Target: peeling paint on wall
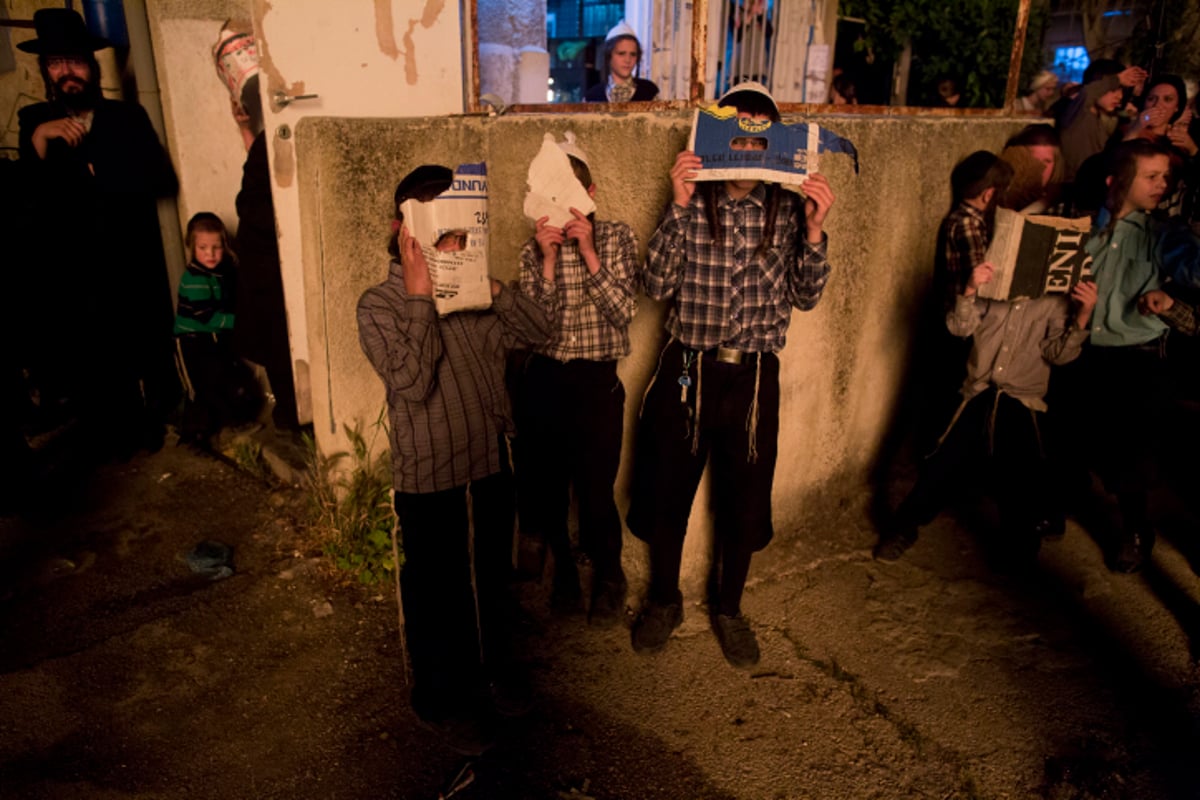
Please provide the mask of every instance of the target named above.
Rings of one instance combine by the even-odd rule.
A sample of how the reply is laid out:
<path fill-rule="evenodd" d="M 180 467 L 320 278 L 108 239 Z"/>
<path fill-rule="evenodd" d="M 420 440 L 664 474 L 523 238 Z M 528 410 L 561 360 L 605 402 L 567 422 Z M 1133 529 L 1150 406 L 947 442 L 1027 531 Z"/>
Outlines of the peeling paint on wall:
<path fill-rule="evenodd" d="M 394 31 L 394 21 L 392 11 L 392 0 L 375 0 L 374 4 L 375 10 L 375 18 L 376 36 L 379 46 L 380 52 L 395 61 L 400 55 L 400 51 L 396 43 Z"/>
<path fill-rule="evenodd" d="M 284 138 L 280 136 L 278 130 L 273 138 L 273 156 L 271 160 L 275 181 L 278 187 L 283 188 L 290 187 L 294 181 L 296 169 L 294 144 L 291 138 Z"/>
<path fill-rule="evenodd" d="M 305 81 L 296 81 L 289 85 L 271 58 L 268 40 L 265 35 L 259 35 L 257 41 L 261 72 L 267 76 L 268 97 L 271 98 L 271 107 L 274 112 L 278 113 L 281 108 L 273 99 L 276 94 L 281 92 L 287 95 L 298 95 L 305 94 Z M 272 9 L 271 0 L 257 0 L 254 5 L 255 25 L 255 30 L 261 32 L 265 30 L 264 23 L 265 18 Z"/>
<path fill-rule="evenodd" d="M 444 7 L 444 0 L 426 0 L 421 19 L 410 19 L 407 31 L 404 36 L 405 54 L 405 70 L 406 80 L 409 85 L 415 85 L 418 79 L 415 48 L 412 36 L 413 31 L 418 24 L 427 29 L 435 24 Z"/>

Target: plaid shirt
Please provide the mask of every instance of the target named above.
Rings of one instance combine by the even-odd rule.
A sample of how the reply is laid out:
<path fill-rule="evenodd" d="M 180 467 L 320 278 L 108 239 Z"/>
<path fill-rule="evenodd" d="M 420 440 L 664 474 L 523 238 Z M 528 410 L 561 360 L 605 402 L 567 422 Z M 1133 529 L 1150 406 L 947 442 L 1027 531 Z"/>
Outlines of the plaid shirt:
<path fill-rule="evenodd" d="M 1193 336 L 1200 332 L 1200 322 L 1196 308 L 1178 298 L 1174 298 L 1171 308 L 1158 314 L 1159 318 L 1165 322 L 1173 329 L 1185 335 Z"/>
<path fill-rule="evenodd" d="M 364 292 L 358 304 L 357 317 L 361 347 L 387 388 L 394 489 L 402 493 L 427 493 L 454 488 L 498 472 L 509 455 L 501 450 L 500 435 L 514 430 L 504 378 L 506 349 L 545 341 L 553 325 L 552 296 L 548 282 L 540 299 L 504 288 L 488 310 L 459 312 L 439 318 L 431 297 L 407 297 L 401 264 L 393 260 L 387 281 Z"/>
<path fill-rule="evenodd" d="M 957 296 L 961 293 L 974 268 L 985 261 L 988 244 L 988 234 L 983 213 L 963 201 L 942 220 L 939 236 L 941 252 L 935 275 L 936 290 L 943 303 L 943 310 L 954 309 Z"/>
<path fill-rule="evenodd" d="M 639 282 L 636 239 L 629 226 L 623 223 L 596 221 L 594 225 L 594 245 L 601 267 L 595 275 L 590 274 L 574 239 L 563 243 L 556 262 L 554 287 L 558 300 L 557 325 L 550 341 L 535 348 L 536 352 L 564 362 L 574 359 L 599 361 L 619 359 L 630 352 L 628 327 L 636 309 Z M 521 254 L 521 290 L 537 298 L 544 287 L 542 255 L 535 238 L 525 244 Z"/>
<path fill-rule="evenodd" d="M 735 200 L 723 193 L 716 213 L 725 236 L 718 245 L 710 234 L 701 193 L 694 193 L 686 209 L 671 203 L 650 242 L 644 283 L 647 295 L 656 300 L 675 298 L 665 326 L 670 334 L 692 350 L 708 350 L 722 345 L 746 352 L 778 352 L 784 345 L 792 306 L 807 311 L 817 305 L 831 270 L 826 259 L 827 238 L 816 246 L 804 241 L 802 254 L 796 255 L 797 242 L 801 237 L 802 199 L 790 191 L 781 191 L 773 239 L 763 256 L 754 255 L 762 238 L 765 221 L 765 186 L 761 183 L 743 199 Z"/>

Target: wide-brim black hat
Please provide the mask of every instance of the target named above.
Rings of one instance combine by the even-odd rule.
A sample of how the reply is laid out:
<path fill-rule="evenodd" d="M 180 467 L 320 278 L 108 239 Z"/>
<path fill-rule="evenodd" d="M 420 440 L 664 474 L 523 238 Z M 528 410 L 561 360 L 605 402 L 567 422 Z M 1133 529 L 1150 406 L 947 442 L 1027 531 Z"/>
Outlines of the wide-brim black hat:
<path fill-rule="evenodd" d="M 37 38 L 19 43 L 18 48 L 25 52 L 41 55 L 58 55 L 90 53 L 112 45 L 109 41 L 101 37 L 93 36 L 87 29 L 83 19 L 76 11 L 64 8 L 47 8 L 38 10 L 33 14 Z"/>

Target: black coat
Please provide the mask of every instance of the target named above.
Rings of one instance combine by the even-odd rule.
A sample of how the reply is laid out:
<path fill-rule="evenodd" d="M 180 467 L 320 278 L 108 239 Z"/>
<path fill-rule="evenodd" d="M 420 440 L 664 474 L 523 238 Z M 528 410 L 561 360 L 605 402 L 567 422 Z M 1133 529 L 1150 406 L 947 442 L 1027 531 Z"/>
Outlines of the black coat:
<path fill-rule="evenodd" d="M 98 370 L 141 384 L 150 406 L 170 406 L 176 386 L 173 362 L 173 308 L 158 219 L 157 199 L 175 195 L 178 185 L 173 167 L 144 109 L 138 104 L 102 99 L 95 108 L 90 129 L 76 148 L 57 138 L 48 142 L 45 159 L 39 158 L 32 144 L 33 131 L 41 124 L 68 116 L 62 105 L 46 101 L 19 110 L 22 189 L 35 224 L 29 265 L 35 273 L 28 303 L 48 312 L 41 333 L 48 338 L 46 358 L 59 363 L 72 354 L 86 372 Z"/>

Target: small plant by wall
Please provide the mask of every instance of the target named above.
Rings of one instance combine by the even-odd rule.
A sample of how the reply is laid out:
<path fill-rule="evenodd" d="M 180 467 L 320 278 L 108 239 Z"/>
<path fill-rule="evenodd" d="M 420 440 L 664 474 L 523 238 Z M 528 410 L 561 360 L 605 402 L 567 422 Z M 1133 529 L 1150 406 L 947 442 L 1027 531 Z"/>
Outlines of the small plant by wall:
<path fill-rule="evenodd" d="M 341 570 L 346 571 L 361 584 L 374 585 L 393 573 L 403 562 L 403 557 L 393 540 L 395 517 L 391 497 L 392 478 L 389 455 L 386 449 L 372 456 L 374 438 L 382 431 L 386 434 L 386 424 L 382 415 L 374 424 L 370 442 L 362 432 L 360 424 L 343 426 L 352 450 L 326 456 L 320 453 L 311 437 L 304 437 L 309 453 L 309 525 L 325 552 Z M 350 458 L 348 469 L 342 465 Z"/>

